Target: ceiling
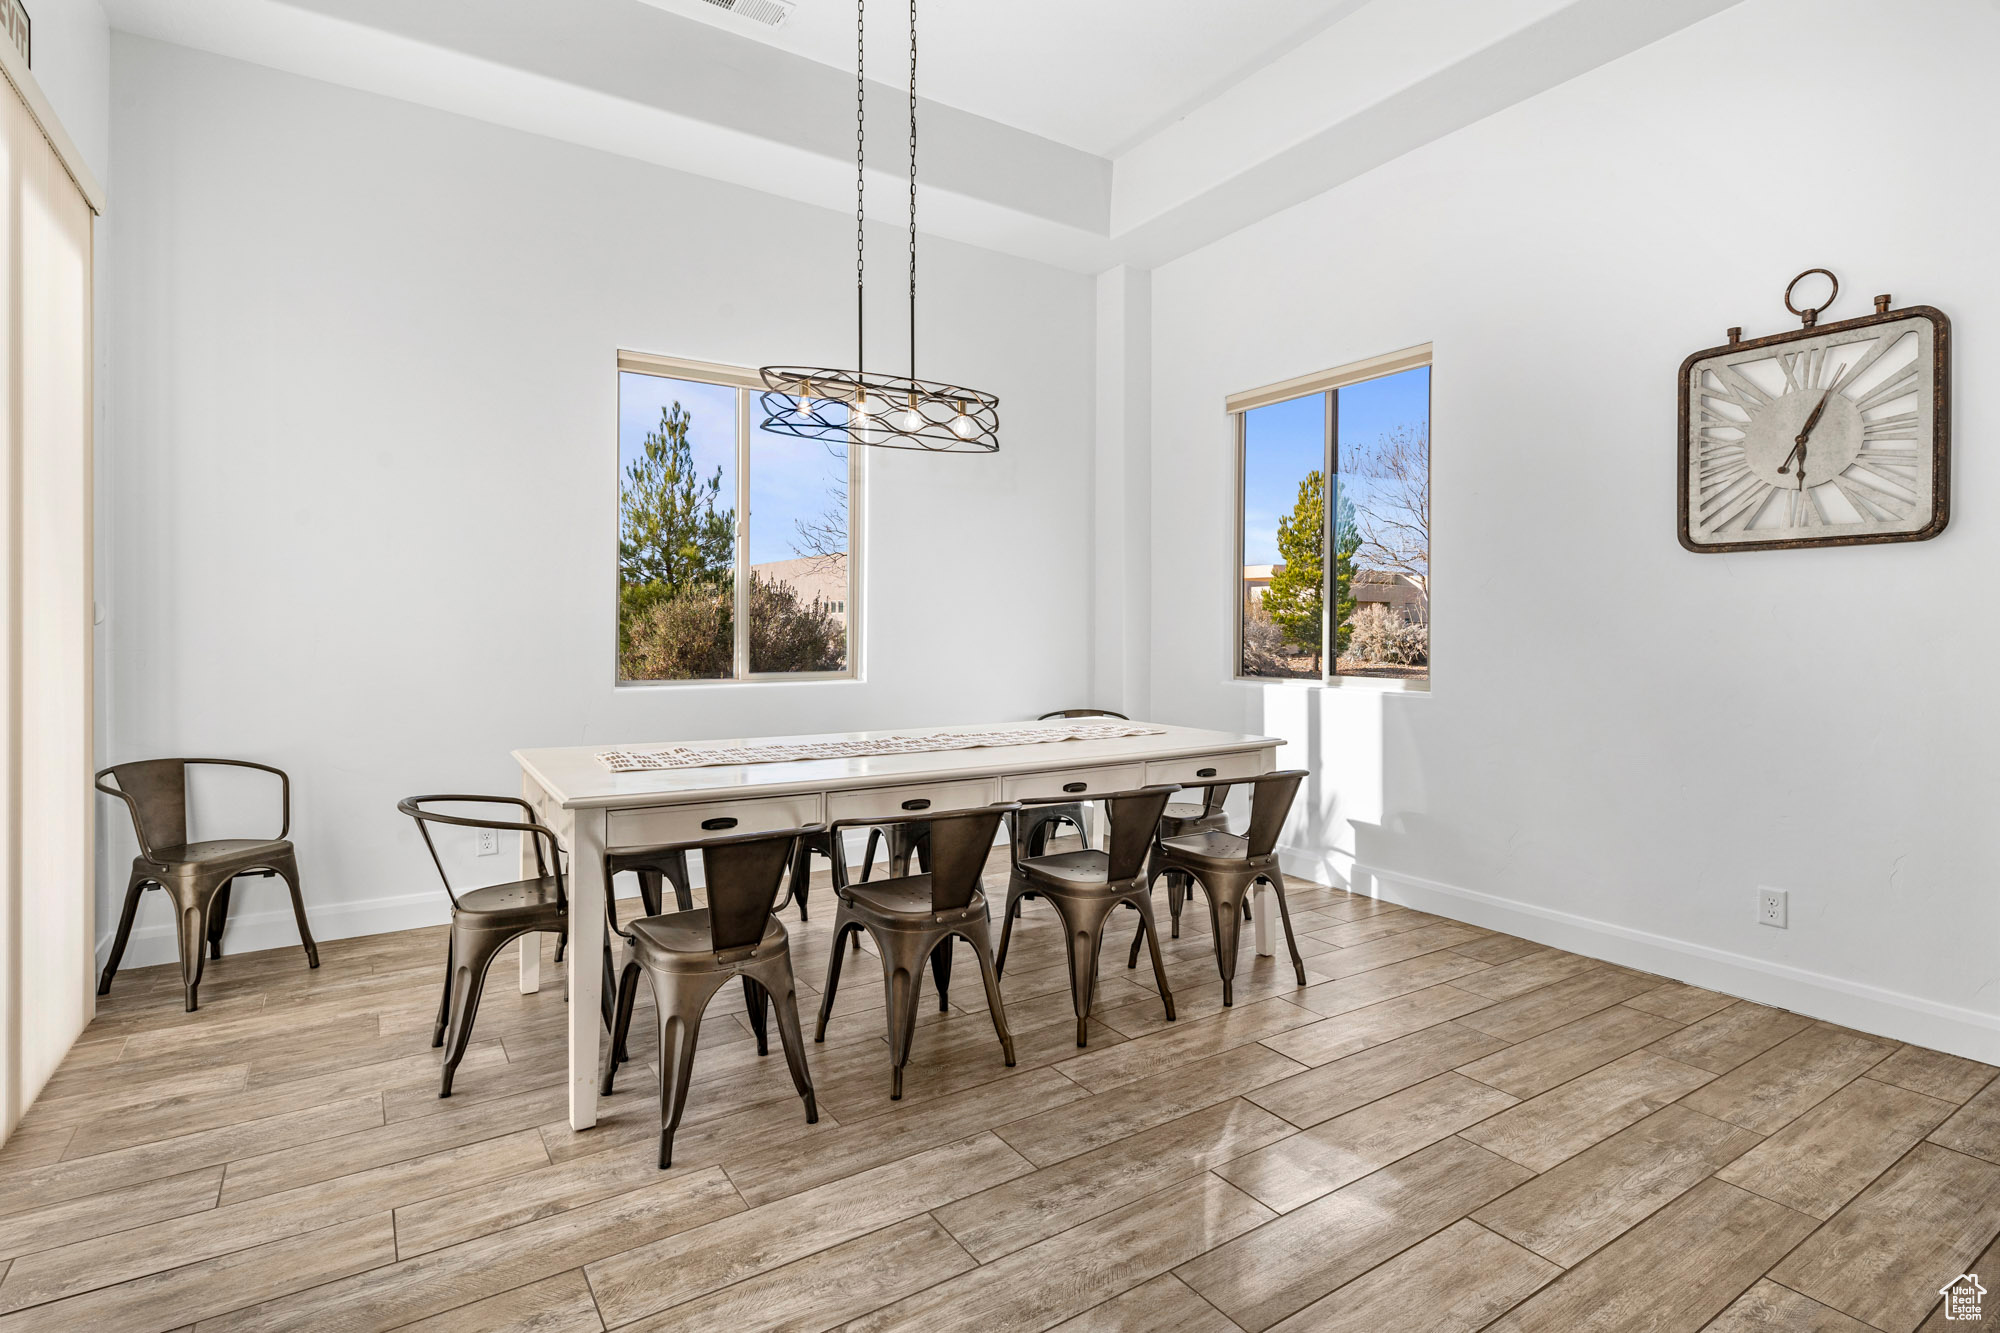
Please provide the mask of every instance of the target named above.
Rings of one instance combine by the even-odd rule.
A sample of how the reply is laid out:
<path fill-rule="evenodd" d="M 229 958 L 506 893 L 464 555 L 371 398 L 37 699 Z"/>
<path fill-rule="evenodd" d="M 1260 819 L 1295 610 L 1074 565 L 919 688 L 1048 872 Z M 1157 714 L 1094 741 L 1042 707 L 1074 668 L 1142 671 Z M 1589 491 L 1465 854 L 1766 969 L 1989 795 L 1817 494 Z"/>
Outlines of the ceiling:
<path fill-rule="evenodd" d="M 1096 155 L 1110 158 L 1360 6 L 1365 0 L 923 0 L 919 12 L 919 90 L 928 98 Z M 798 0 L 789 21 L 775 29 L 697 0 L 636 0 L 851 73 L 855 64 L 855 0 Z M 868 68 L 873 79 L 893 85 L 906 83 L 909 15 L 899 0 L 879 0 L 869 8 Z"/>
<path fill-rule="evenodd" d="M 1711 0 L 923 0 L 920 24 L 921 215 L 925 232 L 1083 272 L 1164 263 L 1740 2 Z M 800 0 L 788 24 L 773 30 L 699 0 L 100 0 L 115 28 L 842 211 L 853 196 L 853 0 Z M 894 226 L 904 223 L 902 104 L 908 41 L 907 3 L 876 0 L 868 63 L 871 117 L 869 217 Z"/>

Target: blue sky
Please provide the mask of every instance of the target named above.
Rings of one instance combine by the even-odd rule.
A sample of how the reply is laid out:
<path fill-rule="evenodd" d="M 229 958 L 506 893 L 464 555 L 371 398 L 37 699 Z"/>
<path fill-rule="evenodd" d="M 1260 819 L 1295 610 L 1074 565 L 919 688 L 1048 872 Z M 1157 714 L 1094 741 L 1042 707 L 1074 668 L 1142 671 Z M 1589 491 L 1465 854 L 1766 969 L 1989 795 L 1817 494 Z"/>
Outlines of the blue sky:
<path fill-rule="evenodd" d="M 1245 473 L 1244 564 L 1272 564 L 1281 560 L 1276 545 L 1276 523 L 1295 506 L 1300 481 L 1324 462 L 1324 395 L 1318 394 L 1256 408 L 1245 415 Z M 1420 367 L 1339 390 L 1338 443 L 1343 450 L 1370 443 L 1402 426 L 1427 426 L 1429 409 L 1430 367 Z M 1368 482 L 1349 479 L 1350 496 L 1361 492 Z"/>
<path fill-rule="evenodd" d="M 843 486 L 847 471 L 844 450 L 830 452 L 823 444 L 752 430 L 750 559 L 753 565 L 795 558 L 796 521 L 816 516 L 823 509 L 829 488 Z M 641 455 L 644 437 L 659 426 L 662 411 L 678 400 L 691 416 L 690 442 L 699 473 L 705 479 L 722 467 L 723 508 L 735 507 L 735 389 L 630 372 L 620 374 L 619 419 L 619 471 L 621 487 L 627 465 Z M 759 412 L 754 393 L 750 410 Z"/>

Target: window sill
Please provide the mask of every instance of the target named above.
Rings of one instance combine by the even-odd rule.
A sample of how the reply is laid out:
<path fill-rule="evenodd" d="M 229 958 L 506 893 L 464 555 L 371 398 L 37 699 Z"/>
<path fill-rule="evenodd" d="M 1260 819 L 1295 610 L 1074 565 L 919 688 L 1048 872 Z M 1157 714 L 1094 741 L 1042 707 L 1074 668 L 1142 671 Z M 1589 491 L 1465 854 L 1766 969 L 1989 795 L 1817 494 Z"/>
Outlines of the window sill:
<path fill-rule="evenodd" d="M 1294 679 L 1246 677 L 1232 677 L 1231 683 L 1246 686 L 1317 689 L 1356 690 L 1365 692 L 1427 695 L 1432 691 L 1429 677 L 1422 680 L 1399 678 L 1356 676 L 1336 676 L 1323 679 Z"/>
<path fill-rule="evenodd" d="M 756 675 L 740 678 L 673 680 L 616 680 L 613 686 L 618 690 L 680 689 L 701 687 L 726 688 L 754 686 L 850 685 L 863 683 L 860 676 L 848 673 L 795 673 L 791 674 Z"/>

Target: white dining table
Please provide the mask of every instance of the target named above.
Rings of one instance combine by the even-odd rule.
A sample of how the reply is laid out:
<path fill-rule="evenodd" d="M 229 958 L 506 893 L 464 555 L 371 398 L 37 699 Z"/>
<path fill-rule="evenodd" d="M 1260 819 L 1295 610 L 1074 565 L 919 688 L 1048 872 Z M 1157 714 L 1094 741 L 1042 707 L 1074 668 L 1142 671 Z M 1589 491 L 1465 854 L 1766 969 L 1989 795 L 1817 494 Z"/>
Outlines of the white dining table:
<path fill-rule="evenodd" d="M 1251 777 L 1274 770 L 1278 738 L 1142 723 L 1152 734 L 912 753 L 616 772 L 597 757 L 604 752 L 664 749 L 672 742 L 515 750 L 523 775 L 523 796 L 568 852 L 570 946 L 566 952 L 568 984 L 569 1121 L 578 1131 L 596 1124 L 600 1048 L 600 993 L 606 920 L 606 853 L 696 842 L 706 836 L 780 830 L 855 818 L 907 819 L 911 810 L 949 811 L 1026 798 L 1063 797 L 1085 802 L 1141 786 Z M 678 743 L 703 747 L 746 747 L 1046 727 L 1047 723 L 1025 722 Z M 1268 894 L 1259 893 L 1254 908 L 1257 952 L 1273 952 Z M 521 948 L 520 990 L 533 993 L 540 985 L 540 949 Z M 535 874 L 532 845 L 523 837 L 522 875 Z"/>

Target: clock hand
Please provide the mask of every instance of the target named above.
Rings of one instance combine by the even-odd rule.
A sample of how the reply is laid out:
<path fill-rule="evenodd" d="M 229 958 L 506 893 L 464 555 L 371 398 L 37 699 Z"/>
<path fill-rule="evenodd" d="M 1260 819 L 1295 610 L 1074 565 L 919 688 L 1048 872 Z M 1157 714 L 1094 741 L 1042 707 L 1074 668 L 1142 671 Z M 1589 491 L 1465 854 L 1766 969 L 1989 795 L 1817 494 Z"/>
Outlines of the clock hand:
<path fill-rule="evenodd" d="M 1797 458 L 1799 486 L 1802 490 L 1804 476 L 1806 451 L 1810 435 L 1820 420 L 1830 399 L 1832 390 L 1830 386 L 1823 394 L 1821 399 L 1804 423 L 1795 441 L 1795 445 L 1778 470 L 1781 475 L 1790 473 L 1793 458 Z"/>

